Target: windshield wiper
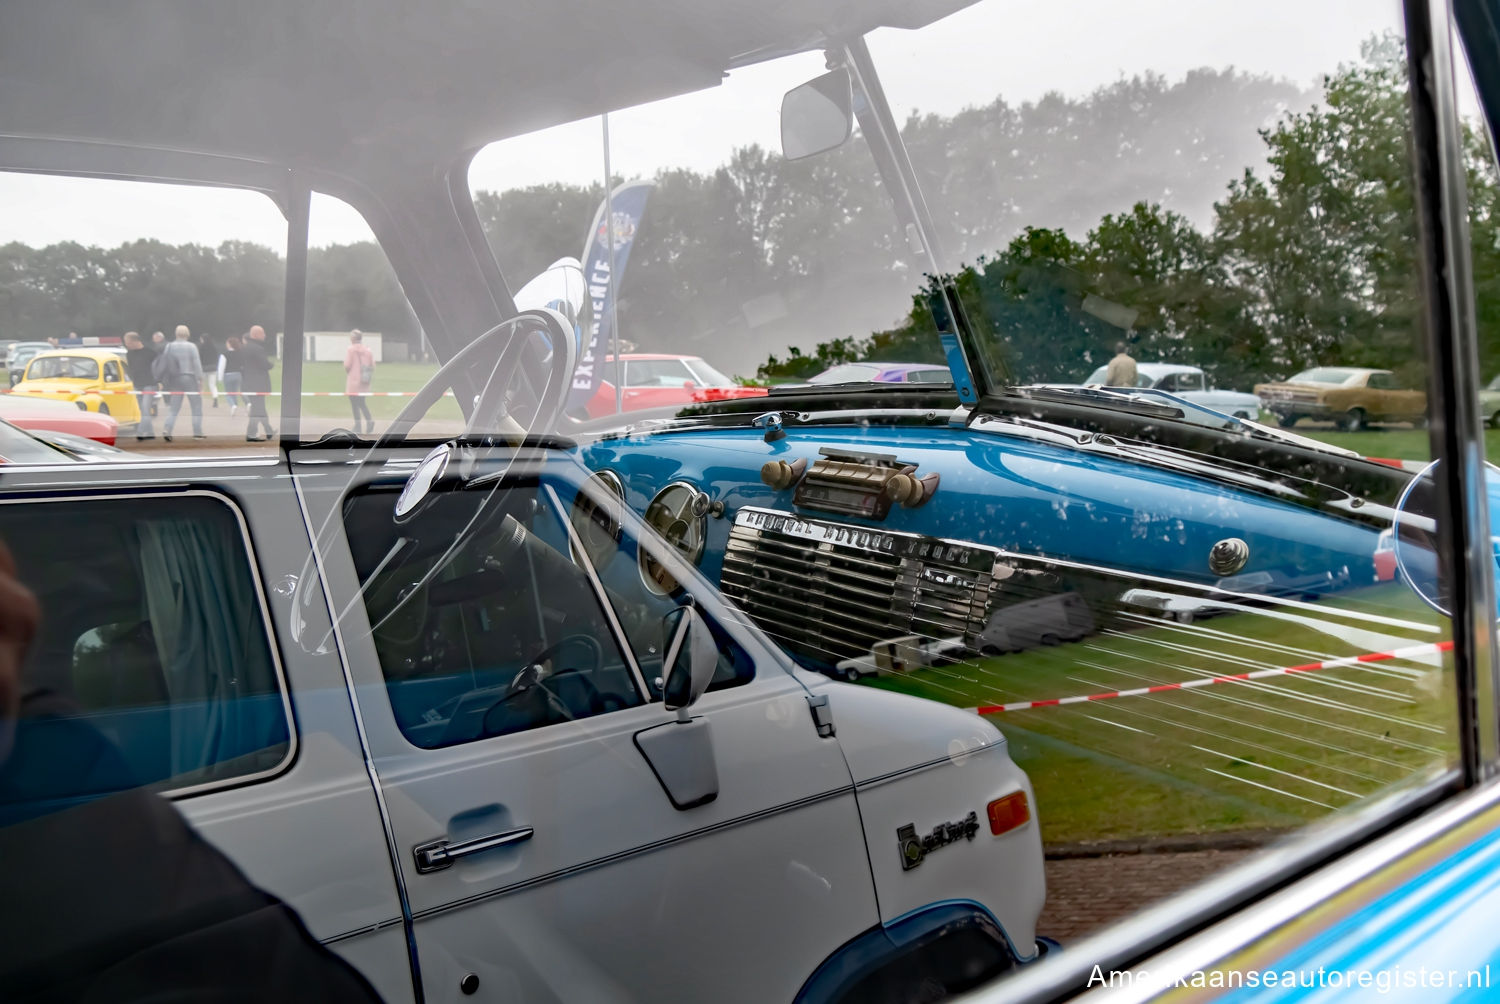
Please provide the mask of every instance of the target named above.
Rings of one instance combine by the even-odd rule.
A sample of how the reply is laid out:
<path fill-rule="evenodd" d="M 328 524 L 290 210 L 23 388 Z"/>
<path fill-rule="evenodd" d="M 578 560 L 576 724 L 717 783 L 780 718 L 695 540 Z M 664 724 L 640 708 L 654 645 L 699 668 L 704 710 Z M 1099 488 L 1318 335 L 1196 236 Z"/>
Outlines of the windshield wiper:
<path fill-rule="evenodd" d="M 1012 388 L 1033 398 L 1077 404 L 1080 399 L 1106 409 L 1152 417 L 1159 417 L 1218 430 L 1239 430 L 1260 438 L 1266 438 L 1311 449 L 1348 456 L 1360 456 L 1357 452 L 1214 410 L 1165 391 L 1152 388 L 1038 386 Z"/>

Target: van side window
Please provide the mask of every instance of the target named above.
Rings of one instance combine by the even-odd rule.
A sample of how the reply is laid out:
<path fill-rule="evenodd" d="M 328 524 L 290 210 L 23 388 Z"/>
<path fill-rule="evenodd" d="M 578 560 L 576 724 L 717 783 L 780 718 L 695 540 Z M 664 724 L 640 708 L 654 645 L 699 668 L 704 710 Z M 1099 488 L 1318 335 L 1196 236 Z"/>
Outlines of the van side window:
<path fill-rule="evenodd" d="M 25 720 L 20 728 L 60 729 L 65 721 L 75 737 L 81 721 L 114 747 L 106 767 L 70 761 L 66 754 L 29 768 L 38 772 L 35 797 L 63 803 L 140 785 L 176 790 L 266 774 L 286 763 L 293 748 L 289 701 L 273 656 L 241 525 L 228 504 L 209 496 L 149 496 L 0 504 L 0 536 L 13 551 L 21 580 L 37 595 L 44 615 L 25 670 L 25 686 L 52 692 L 47 703 L 58 717 Z"/>

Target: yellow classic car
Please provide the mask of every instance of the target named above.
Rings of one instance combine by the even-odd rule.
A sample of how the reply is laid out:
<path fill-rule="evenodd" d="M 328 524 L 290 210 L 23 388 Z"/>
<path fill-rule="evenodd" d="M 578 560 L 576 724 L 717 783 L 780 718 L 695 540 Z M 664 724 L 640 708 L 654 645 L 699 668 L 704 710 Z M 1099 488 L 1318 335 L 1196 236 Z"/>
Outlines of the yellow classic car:
<path fill-rule="evenodd" d="M 1274 414 L 1282 427 L 1290 427 L 1303 417 L 1334 421 L 1347 431 L 1360 431 L 1370 422 L 1396 421 L 1424 424 L 1426 416 L 1426 394 L 1422 391 L 1404 387 L 1390 370 L 1349 367 L 1317 367 L 1301 372 L 1283 382 L 1256 385 L 1255 391 L 1264 409 Z"/>
<path fill-rule="evenodd" d="M 28 362 L 21 379 L 12 390 L 12 394 L 74 402 L 86 410 L 111 415 L 123 426 L 137 424 L 141 417 L 133 385 L 127 375 L 124 358 L 117 352 L 105 348 L 79 347 L 53 350 L 40 353 Z"/>

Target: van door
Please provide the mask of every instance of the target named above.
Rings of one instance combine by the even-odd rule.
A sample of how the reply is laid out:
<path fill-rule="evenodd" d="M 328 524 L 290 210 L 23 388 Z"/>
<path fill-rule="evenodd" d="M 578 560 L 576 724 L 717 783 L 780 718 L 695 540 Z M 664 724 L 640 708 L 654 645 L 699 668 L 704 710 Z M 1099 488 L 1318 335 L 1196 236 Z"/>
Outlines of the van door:
<path fill-rule="evenodd" d="M 345 496 L 346 469 L 313 463 L 295 468 L 311 512 L 327 531 L 320 542 L 345 650 L 391 820 L 415 925 L 423 983 L 428 1000 L 789 1000 L 824 957 L 879 920 L 850 775 L 835 737 L 820 736 L 804 687 L 719 606 L 712 589 L 672 554 L 661 555 L 654 582 L 670 567 L 687 588 L 674 594 L 648 589 L 631 529 L 583 543 L 570 524 L 575 464 L 565 458 L 479 489 L 436 491 L 425 508 L 398 526 L 391 517 L 399 483 L 363 485 Z M 720 655 L 713 688 L 691 711 L 710 726 L 712 750 L 692 764 L 709 770 L 712 800 L 675 805 L 672 786 L 657 776 L 686 762 L 643 755 L 644 735 L 673 721 L 656 696 L 658 667 L 640 665 L 633 640 L 655 629 L 660 662 L 659 608 L 674 609 L 689 591 L 713 628 Z"/>

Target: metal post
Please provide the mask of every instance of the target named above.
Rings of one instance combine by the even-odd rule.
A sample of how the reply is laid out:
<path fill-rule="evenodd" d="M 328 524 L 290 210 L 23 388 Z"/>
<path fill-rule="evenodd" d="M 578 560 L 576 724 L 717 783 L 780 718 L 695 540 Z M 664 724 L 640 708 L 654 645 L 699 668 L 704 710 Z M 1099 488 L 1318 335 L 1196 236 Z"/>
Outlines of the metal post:
<path fill-rule="evenodd" d="M 608 282 L 610 290 L 609 304 L 612 346 L 614 360 L 615 414 L 623 412 L 623 364 L 620 357 L 620 340 L 618 318 L 618 291 L 615 266 L 616 238 L 612 208 L 613 177 L 611 168 L 608 114 L 601 114 L 603 133 L 605 188 L 605 215 L 608 238 L 609 260 L 609 271 Z"/>
<path fill-rule="evenodd" d="M 282 343 L 281 402 L 279 426 L 281 447 L 289 450 L 299 439 L 299 431 L 304 345 L 304 331 L 310 207 L 311 190 L 303 178 L 294 177 L 288 212 L 284 328 Z"/>

